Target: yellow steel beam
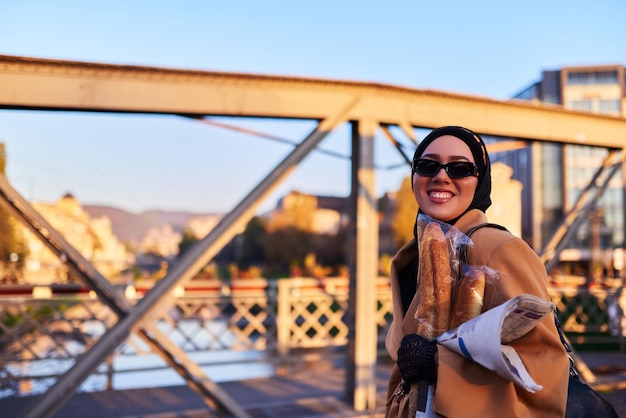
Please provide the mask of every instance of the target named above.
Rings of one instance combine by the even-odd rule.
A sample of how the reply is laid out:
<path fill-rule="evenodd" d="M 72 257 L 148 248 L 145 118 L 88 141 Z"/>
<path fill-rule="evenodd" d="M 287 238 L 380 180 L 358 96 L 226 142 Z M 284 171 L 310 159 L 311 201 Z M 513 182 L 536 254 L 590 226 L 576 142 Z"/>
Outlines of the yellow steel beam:
<path fill-rule="evenodd" d="M 245 116 L 287 118 L 321 119 L 334 112 L 339 112 L 350 103 L 359 100 L 359 105 L 353 108 L 349 120 L 372 119 L 381 123 L 430 128 L 446 124 L 464 125 L 484 134 L 543 141 L 551 141 L 616 148 L 623 148 L 626 143 L 626 118 L 566 110 L 559 106 L 517 101 L 501 101 L 480 97 L 372 83 L 276 76 L 173 69 L 51 60 L 0 55 L 0 108 L 13 108 L 175 114 Z"/>

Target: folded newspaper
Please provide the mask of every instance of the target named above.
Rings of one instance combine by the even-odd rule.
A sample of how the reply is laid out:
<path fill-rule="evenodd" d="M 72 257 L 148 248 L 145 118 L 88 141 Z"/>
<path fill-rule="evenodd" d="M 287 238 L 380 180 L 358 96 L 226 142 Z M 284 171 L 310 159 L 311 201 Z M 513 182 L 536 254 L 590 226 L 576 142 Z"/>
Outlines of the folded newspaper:
<path fill-rule="evenodd" d="M 536 326 L 538 322 L 554 309 L 554 304 L 531 294 L 521 294 L 496 307 L 489 310 L 451 330 L 440 335 L 437 340 L 440 344 L 489 369 L 520 386 L 533 393 L 542 389 L 542 386 L 536 383 L 529 374 L 514 348 L 508 344 L 522 338 Z"/>

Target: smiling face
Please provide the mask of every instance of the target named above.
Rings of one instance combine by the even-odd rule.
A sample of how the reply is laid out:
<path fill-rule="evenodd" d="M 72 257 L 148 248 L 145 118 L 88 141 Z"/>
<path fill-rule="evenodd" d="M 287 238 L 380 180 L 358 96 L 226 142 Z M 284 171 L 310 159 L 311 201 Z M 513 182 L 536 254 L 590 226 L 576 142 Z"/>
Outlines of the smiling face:
<path fill-rule="evenodd" d="M 472 176 L 455 179 L 451 179 L 443 168 L 431 177 L 413 173 L 413 191 L 420 210 L 432 218 L 445 222 L 455 219 L 465 212 L 469 207 L 474 197 L 478 182 L 478 177 Z M 453 162 L 470 162 L 475 163 L 472 153 L 468 145 L 460 139 L 450 135 L 443 135 L 435 140 L 426 147 L 420 158 L 432 160 L 442 164 Z"/>

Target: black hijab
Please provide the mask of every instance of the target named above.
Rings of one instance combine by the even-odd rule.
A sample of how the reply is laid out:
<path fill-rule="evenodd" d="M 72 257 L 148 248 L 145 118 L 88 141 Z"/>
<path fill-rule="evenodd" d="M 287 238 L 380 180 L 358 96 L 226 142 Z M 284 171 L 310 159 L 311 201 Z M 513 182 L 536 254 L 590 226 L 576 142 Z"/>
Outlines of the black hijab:
<path fill-rule="evenodd" d="M 433 130 L 421 141 L 416 150 L 413 158 L 414 160 L 420 158 L 428 145 L 438 138 L 445 135 L 451 135 L 461 140 L 468 145 L 471 151 L 479 171 L 477 187 L 472 202 L 466 211 L 473 209 L 478 209 L 484 212 L 491 204 L 491 200 L 490 196 L 491 190 L 491 166 L 486 147 L 482 139 L 475 133 L 468 129 L 458 126 L 445 126 Z M 448 223 L 454 223 L 456 219 Z"/>

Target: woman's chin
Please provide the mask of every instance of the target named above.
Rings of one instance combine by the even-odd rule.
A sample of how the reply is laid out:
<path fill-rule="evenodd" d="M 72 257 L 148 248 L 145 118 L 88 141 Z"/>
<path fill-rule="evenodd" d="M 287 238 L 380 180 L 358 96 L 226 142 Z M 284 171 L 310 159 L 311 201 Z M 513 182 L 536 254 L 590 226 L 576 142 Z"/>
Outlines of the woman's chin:
<path fill-rule="evenodd" d="M 442 210 L 442 208 L 438 208 L 427 207 L 421 209 L 425 214 L 434 219 L 444 222 L 454 219 L 460 215 L 460 213 L 457 215 L 453 212 L 449 210 Z"/>

